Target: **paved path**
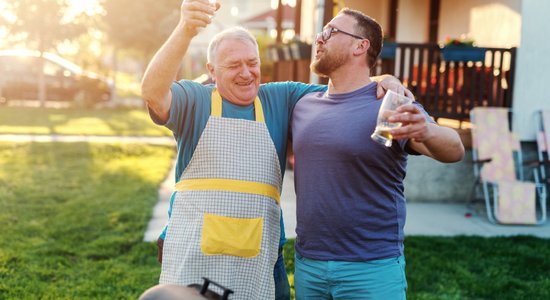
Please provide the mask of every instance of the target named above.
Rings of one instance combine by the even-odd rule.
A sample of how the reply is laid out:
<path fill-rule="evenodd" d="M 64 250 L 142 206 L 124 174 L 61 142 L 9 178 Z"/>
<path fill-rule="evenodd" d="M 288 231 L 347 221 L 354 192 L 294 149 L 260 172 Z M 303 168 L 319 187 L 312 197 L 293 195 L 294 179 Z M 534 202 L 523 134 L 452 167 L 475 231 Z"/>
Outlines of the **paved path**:
<path fill-rule="evenodd" d="M 475 211 L 467 209 L 466 204 L 460 203 L 407 203 L 407 218 L 405 228 L 405 235 L 449 236 L 463 235 L 486 236 L 532 235 L 543 238 L 550 238 L 550 221 L 541 226 L 522 226 L 496 225 L 489 223 L 485 215 L 484 206 L 477 206 Z M 281 204 L 283 211 L 285 223 L 285 232 L 288 237 L 296 237 L 295 229 L 296 223 L 294 185 L 292 171 L 287 171 L 284 180 Z M 465 213 L 471 213 L 472 217 L 465 217 Z"/>
<path fill-rule="evenodd" d="M 0 134 L 0 141 L 19 142 L 85 142 L 108 143 L 141 143 L 167 145 L 175 145 L 174 139 L 171 137 L 156 137 L 134 136 L 105 136 L 83 135 L 28 135 L 6 134 Z"/>
<path fill-rule="evenodd" d="M 491 236 L 531 235 L 543 238 L 550 238 L 550 221 L 542 226 L 521 226 L 495 225 L 488 222 L 485 215 L 484 207 L 479 207 L 474 211 L 468 210 L 465 204 L 459 203 L 407 203 L 407 217 L 405 229 L 405 235 L 448 236 L 465 235 L 490 237 Z M 285 175 L 281 197 L 281 204 L 285 225 L 285 232 L 288 239 L 296 237 L 295 229 L 296 225 L 296 201 L 294 191 L 294 176 L 292 171 L 287 171 Z M 173 175 L 164 182 L 159 193 L 160 200 L 154 210 L 153 217 L 145 234 L 145 241 L 155 241 L 167 220 L 168 203 L 174 181 Z M 472 217 L 466 217 L 465 213 L 472 213 Z"/>
<path fill-rule="evenodd" d="M 174 186 L 175 180 L 175 160 L 167 177 L 161 184 L 158 194 L 158 201 L 153 210 L 151 219 L 148 224 L 146 231 L 144 235 L 144 241 L 155 241 L 157 240 L 165 225 L 168 220 L 168 211 L 171 194 L 173 193 Z"/>
<path fill-rule="evenodd" d="M 463 203 L 407 203 L 407 219 L 405 229 L 405 235 L 450 236 L 461 235 L 492 236 L 531 235 L 543 238 L 550 238 L 550 221 L 542 226 L 523 226 L 493 225 L 487 221 L 483 206 L 478 207 L 475 211 L 469 211 Z M 123 143 L 147 143 L 152 144 L 175 145 L 174 140 L 170 137 L 134 137 L 98 136 L 37 135 L 0 135 L 0 141 L 33 142 L 80 142 Z M 159 200 L 153 211 L 152 217 L 144 235 L 144 241 L 155 241 L 166 223 L 169 200 L 174 184 L 174 165 L 168 176 L 161 185 L 159 191 Z M 285 232 L 287 237 L 292 238 L 296 236 L 295 229 L 296 223 L 294 186 L 293 181 L 293 171 L 286 171 L 281 198 L 281 205 L 285 222 Z M 464 217 L 467 212 L 472 212 L 472 217 Z"/>

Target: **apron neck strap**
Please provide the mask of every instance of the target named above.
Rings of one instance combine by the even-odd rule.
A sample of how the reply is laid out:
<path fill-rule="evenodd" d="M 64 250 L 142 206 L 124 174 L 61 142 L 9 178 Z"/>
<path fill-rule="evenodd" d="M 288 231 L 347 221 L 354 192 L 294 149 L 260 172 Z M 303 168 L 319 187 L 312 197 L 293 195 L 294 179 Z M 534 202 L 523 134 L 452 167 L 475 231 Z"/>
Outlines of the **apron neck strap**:
<path fill-rule="evenodd" d="M 221 117 L 222 115 L 222 98 L 218 91 L 214 88 L 212 92 L 211 98 L 212 106 L 211 112 L 211 116 Z M 255 118 L 256 122 L 265 123 L 265 121 L 262 104 L 258 96 L 257 95 L 254 101 Z"/>

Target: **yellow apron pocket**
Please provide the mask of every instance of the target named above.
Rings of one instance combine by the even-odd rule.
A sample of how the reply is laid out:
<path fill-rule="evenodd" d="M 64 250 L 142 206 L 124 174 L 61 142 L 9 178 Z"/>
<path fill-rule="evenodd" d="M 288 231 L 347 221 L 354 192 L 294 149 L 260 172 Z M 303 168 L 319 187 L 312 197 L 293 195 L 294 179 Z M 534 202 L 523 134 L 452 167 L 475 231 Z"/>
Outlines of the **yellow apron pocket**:
<path fill-rule="evenodd" d="M 211 214 L 205 214 L 202 231 L 201 246 L 201 251 L 206 255 L 228 255 L 249 258 L 254 257 L 260 254 L 263 226 L 263 218 L 235 218 L 222 216 Z"/>

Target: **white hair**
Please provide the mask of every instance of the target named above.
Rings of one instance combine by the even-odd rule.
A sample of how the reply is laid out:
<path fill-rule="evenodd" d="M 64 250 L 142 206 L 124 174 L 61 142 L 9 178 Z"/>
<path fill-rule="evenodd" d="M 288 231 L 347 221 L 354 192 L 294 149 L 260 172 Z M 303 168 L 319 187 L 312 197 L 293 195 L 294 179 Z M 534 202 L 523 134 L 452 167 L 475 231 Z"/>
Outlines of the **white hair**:
<path fill-rule="evenodd" d="M 251 42 L 255 46 L 256 52 L 259 55 L 258 45 L 255 37 L 246 29 L 242 27 L 238 26 L 236 27 L 228 28 L 216 34 L 212 39 L 209 44 L 207 54 L 207 63 L 213 63 L 213 59 L 215 58 L 216 52 L 219 45 L 223 40 L 238 40 Z"/>

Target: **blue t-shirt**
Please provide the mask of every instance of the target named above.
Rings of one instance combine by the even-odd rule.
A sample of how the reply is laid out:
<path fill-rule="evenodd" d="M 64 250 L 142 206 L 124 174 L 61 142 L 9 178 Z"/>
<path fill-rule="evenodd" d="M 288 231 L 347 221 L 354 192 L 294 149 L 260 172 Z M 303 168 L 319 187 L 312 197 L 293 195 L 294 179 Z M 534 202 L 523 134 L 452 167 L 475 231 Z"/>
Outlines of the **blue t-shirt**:
<path fill-rule="evenodd" d="M 177 144 L 176 183 L 190 161 L 211 113 L 211 95 L 214 85 L 204 85 L 191 81 L 183 80 L 178 82 L 174 82 L 171 87 L 172 97 L 169 119 L 165 126 L 173 132 Z M 311 92 L 326 90 L 326 86 L 318 85 L 311 85 L 294 82 L 278 82 L 260 85 L 258 95 L 262 104 L 266 126 L 274 143 L 279 159 L 282 175 L 285 170 L 289 120 L 295 105 L 303 96 Z M 222 105 L 222 117 L 251 120 L 255 120 L 254 105 L 242 106 L 232 104 L 223 98 Z M 281 213 L 281 246 L 285 241 L 283 219 Z M 173 204 L 175 193 L 171 197 L 169 212 L 170 217 Z M 166 232 L 166 226 L 160 237 L 164 239 Z M 153 120 L 157 119 L 152 114 Z"/>
<path fill-rule="evenodd" d="M 295 186 L 297 197 L 297 231 L 296 249 L 303 257 L 320 260 L 363 261 L 395 257 L 403 254 L 404 227 L 406 214 L 403 181 L 405 177 L 407 159 L 406 140 L 394 140 L 392 147 L 388 148 L 371 140 L 370 136 L 374 132 L 378 111 L 382 101 L 376 99 L 376 90 L 377 86 L 375 82 L 349 93 L 330 95 L 318 92 L 306 95 L 295 107 L 291 121 L 292 138 L 295 157 Z"/>

